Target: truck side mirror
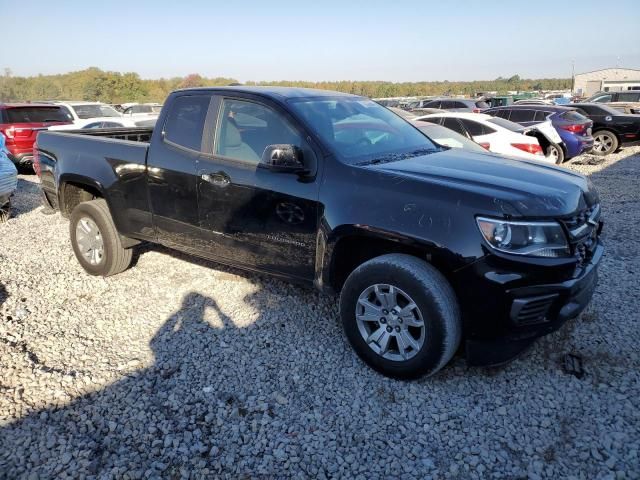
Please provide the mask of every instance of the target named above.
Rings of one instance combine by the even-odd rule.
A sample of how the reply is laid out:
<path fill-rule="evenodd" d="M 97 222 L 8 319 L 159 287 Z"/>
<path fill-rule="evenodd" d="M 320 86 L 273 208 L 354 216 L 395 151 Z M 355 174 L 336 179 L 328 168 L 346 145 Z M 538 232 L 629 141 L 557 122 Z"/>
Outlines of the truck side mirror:
<path fill-rule="evenodd" d="M 259 167 L 277 172 L 290 173 L 302 173 L 307 170 L 303 162 L 303 154 L 301 149 L 295 145 L 285 144 L 276 144 L 265 147 Z"/>

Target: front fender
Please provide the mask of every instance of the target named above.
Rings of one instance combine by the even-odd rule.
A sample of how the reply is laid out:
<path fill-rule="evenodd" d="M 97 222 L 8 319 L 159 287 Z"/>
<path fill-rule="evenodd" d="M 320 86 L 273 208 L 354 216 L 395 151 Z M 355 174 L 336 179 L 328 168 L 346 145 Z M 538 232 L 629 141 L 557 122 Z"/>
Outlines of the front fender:
<path fill-rule="evenodd" d="M 346 224 L 330 229 L 328 223 L 323 220 L 318 234 L 315 277 L 314 282 L 317 288 L 327 292 L 335 292 L 336 288 L 335 279 L 335 273 L 342 258 L 339 249 L 342 241 L 355 240 L 362 243 L 362 250 L 367 249 L 373 242 L 379 245 L 382 243 L 387 251 L 376 251 L 376 255 L 380 254 L 401 252 L 412 254 L 432 263 L 447 276 L 454 271 L 466 264 L 461 257 L 429 240 L 383 229 L 375 226 L 358 224 Z"/>

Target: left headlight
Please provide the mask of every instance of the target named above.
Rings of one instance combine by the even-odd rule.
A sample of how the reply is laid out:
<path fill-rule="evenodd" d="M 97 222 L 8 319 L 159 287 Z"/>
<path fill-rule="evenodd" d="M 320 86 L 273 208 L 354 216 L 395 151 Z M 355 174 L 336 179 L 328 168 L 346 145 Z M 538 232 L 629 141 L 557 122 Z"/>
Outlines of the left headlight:
<path fill-rule="evenodd" d="M 570 251 L 566 236 L 560 224 L 556 222 L 532 222 L 510 221 L 481 217 L 477 217 L 477 224 L 483 236 L 492 248 L 506 253 L 539 257 L 550 257 L 555 258 L 569 256 Z"/>

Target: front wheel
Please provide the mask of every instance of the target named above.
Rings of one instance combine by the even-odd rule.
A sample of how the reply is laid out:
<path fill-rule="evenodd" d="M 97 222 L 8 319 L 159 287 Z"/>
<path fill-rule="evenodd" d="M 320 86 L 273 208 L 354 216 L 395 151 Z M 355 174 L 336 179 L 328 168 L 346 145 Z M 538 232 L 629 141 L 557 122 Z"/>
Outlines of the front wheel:
<path fill-rule="evenodd" d="M 353 271 L 347 279 L 340 296 L 341 317 L 345 333 L 355 351 L 368 365 L 387 376 L 407 379 L 434 374 L 450 360 L 459 346 L 461 335 L 461 322 L 458 304 L 453 290 L 445 278 L 434 267 L 416 257 L 402 254 L 391 254 L 378 257 L 366 262 Z"/>
<path fill-rule="evenodd" d="M 546 157 L 551 160 L 557 165 L 561 165 L 564 161 L 565 157 L 563 149 L 559 145 L 554 143 L 550 143 L 546 150 Z"/>
<path fill-rule="evenodd" d="M 618 137 L 612 132 L 607 130 L 602 130 L 597 132 L 593 135 L 594 139 L 594 145 L 593 143 L 592 153 L 599 156 L 605 156 L 616 151 L 619 145 Z"/>
<path fill-rule="evenodd" d="M 132 250 L 123 248 L 120 238 L 112 219 L 105 200 L 100 199 L 81 203 L 75 207 L 71 215 L 70 224 L 70 234 L 72 246 L 77 259 L 86 272 L 92 275 L 107 277 L 121 272 L 127 269 L 131 263 L 132 257 Z"/>

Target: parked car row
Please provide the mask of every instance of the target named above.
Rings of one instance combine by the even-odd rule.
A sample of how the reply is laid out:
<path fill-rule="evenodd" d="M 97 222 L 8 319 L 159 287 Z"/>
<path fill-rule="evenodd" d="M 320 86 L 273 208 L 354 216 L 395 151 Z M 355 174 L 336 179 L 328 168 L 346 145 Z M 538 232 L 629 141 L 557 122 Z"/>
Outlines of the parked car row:
<path fill-rule="evenodd" d="M 434 114 L 418 117 L 416 121 L 429 122 L 444 126 L 474 141 L 487 150 L 499 154 L 527 160 L 543 160 L 545 156 L 537 138 L 524 134 L 525 129 L 518 125 L 489 115 L 474 113 L 460 113 L 452 112 L 448 113 Z"/>
<path fill-rule="evenodd" d="M 587 103 L 562 105 L 552 103 L 558 99 L 524 99 L 513 102 L 498 102 L 498 106 L 486 108 L 488 104 L 482 101 L 446 98 L 416 101 L 410 111 L 395 109 L 396 113 L 406 118 L 413 119 L 430 114 L 441 114 L 447 112 L 468 112 L 481 113 L 501 118 L 528 128 L 534 127 L 537 133 L 516 130 L 512 125 L 505 128 L 514 132 L 537 137 L 545 159 L 560 164 L 582 153 L 590 151 L 598 155 L 605 155 L 613 152 L 619 147 L 635 143 L 637 139 L 636 125 L 639 117 L 635 115 L 621 116 L 620 111 L 614 115 L 610 110 L 608 115 L 591 117 L 594 110 L 589 108 L 579 109 Z M 459 122 L 450 119 L 445 122 L 457 132 L 470 138 L 483 136 L 470 134 Z M 497 153 L 505 154 L 505 149 L 500 147 L 494 141 L 494 147 L 489 149 Z M 601 118 L 614 116 L 603 125 Z M 521 157 L 521 152 L 510 151 Z M 476 117 L 476 121 L 482 121 L 482 117 Z M 528 158 L 532 152 L 524 152 Z M 592 135 L 597 132 L 597 139 Z M 472 121 L 469 117 L 464 121 Z"/>
<path fill-rule="evenodd" d="M 47 101 L 35 103 L 14 103 L 0 104 L 0 131 L 6 139 L 6 148 L 10 159 L 16 166 L 30 168 L 33 162 L 33 146 L 38 132 L 46 129 L 59 130 L 153 127 L 157 119 L 161 105 L 157 104 L 142 104 L 129 107 L 129 113 L 125 115 L 119 112 L 112 106 L 98 102 L 74 101 Z"/>
<path fill-rule="evenodd" d="M 561 150 L 558 154 L 557 163 L 561 163 L 591 149 L 593 145 L 592 128 L 593 122 L 572 108 L 552 105 L 513 105 L 505 107 L 497 107 L 484 111 L 489 115 L 505 119 L 523 126 L 533 126 L 549 120 L 562 140 Z"/>
<path fill-rule="evenodd" d="M 482 100 L 464 99 L 444 97 L 445 98 L 436 98 L 418 101 L 408 104 L 406 109 L 412 112 L 419 109 L 437 109 L 450 111 L 479 113 L 484 109 L 489 108 L 489 104 Z"/>
<path fill-rule="evenodd" d="M 0 104 L 0 131 L 6 139 L 6 147 L 10 160 L 17 166 L 30 166 L 33 161 L 33 146 L 38 132 L 57 125 L 71 124 L 73 119 L 58 106 L 49 104 L 14 103 L 10 104 Z"/>
<path fill-rule="evenodd" d="M 593 121 L 593 132 L 594 142 L 592 152 L 597 155 L 607 155 L 616 151 L 619 147 L 636 145 L 640 144 L 640 115 L 633 115 L 621 113 L 620 111 L 610 107 L 606 104 L 588 103 L 575 103 L 570 105 L 578 110 L 577 111 L 584 115 Z"/>
<path fill-rule="evenodd" d="M 599 92 L 579 103 L 592 103 L 607 104 L 611 107 L 624 113 L 633 114 L 640 114 L 640 91 L 619 91 L 615 92 Z"/>
<path fill-rule="evenodd" d="M 542 123 L 549 123 L 557 132 L 557 141 L 546 141 L 538 135 L 546 159 L 561 163 L 585 152 L 590 152 L 596 155 L 607 155 L 614 152 L 621 147 L 637 144 L 640 140 L 639 126 L 640 118 L 640 91 L 621 91 L 619 92 L 599 92 L 588 99 L 580 100 L 567 94 L 550 94 L 542 98 L 521 98 L 516 101 L 514 96 L 494 96 L 477 99 L 468 99 L 447 97 L 418 100 L 402 103 L 396 100 L 378 100 L 379 103 L 395 110 L 399 115 L 409 119 L 432 114 L 440 114 L 446 112 L 463 112 L 482 113 L 502 118 L 526 127 L 536 126 L 538 130 L 543 130 Z M 475 137 L 451 119 L 447 121 L 457 132 L 470 138 Z"/>

